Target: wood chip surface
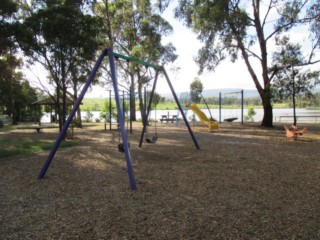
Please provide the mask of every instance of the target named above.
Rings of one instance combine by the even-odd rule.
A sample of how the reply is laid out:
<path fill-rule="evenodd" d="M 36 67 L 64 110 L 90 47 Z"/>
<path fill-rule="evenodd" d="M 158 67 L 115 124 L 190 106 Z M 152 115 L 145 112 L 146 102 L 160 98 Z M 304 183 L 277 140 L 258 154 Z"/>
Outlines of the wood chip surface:
<path fill-rule="evenodd" d="M 172 124 L 157 124 L 158 139 L 156 144 L 143 143 L 142 148 L 138 147 L 141 131 L 141 123 L 135 123 L 133 133 L 129 138 L 137 190 L 131 191 L 124 155 L 118 151 L 119 135 L 117 131 L 105 131 L 103 124 L 86 126 L 82 129 L 76 129 L 72 140 L 79 143 L 75 146 L 58 150 L 44 179 L 38 181 L 37 176 L 49 152 L 45 152 L 29 155 L 22 155 L 0 159 L 0 239 L 162 239 L 320 239 L 320 125 L 304 125 L 309 131 L 297 140 L 287 139 L 282 124 L 271 129 L 262 128 L 255 124 L 221 123 L 219 129 L 211 133 L 206 126 L 200 124 L 191 126 L 201 149 L 197 150 L 185 126 Z M 56 139 L 58 130 L 49 129 L 39 134 L 29 130 L 17 130 L 0 133 L 0 139 Z M 150 126 L 148 136 L 152 136 L 154 128 Z"/>

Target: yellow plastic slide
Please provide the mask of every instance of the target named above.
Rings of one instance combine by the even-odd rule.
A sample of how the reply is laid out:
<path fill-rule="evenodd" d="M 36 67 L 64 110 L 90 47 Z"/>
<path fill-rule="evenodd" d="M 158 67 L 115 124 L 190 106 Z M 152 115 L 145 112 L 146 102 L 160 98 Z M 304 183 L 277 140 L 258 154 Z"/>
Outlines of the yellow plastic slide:
<path fill-rule="evenodd" d="M 188 107 L 197 115 L 201 122 L 208 125 L 210 130 L 211 131 L 215 129 L 218 129 L 218 123 L 215 121 L 210 121 L 204 113 L 204 112 L 200 110 L 198 106 L 196 104 L 192 104 Z"/>

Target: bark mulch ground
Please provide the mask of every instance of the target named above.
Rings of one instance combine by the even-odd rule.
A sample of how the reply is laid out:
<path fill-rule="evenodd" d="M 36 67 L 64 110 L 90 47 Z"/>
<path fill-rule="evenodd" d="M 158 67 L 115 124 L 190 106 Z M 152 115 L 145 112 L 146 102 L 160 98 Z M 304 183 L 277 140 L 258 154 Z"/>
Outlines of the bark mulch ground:
<path fill-rule="evenodd" d="M 320 239 L 320 162 L 319 157 L 320 125 L 307 125 L 308 132 L 296 140 L 286 139 L 283 127 L 279 125 L 272 129 L 264 129 L 255 124 L 222 123 L 217 131 L 210 133 L 206 127 L 201 125 L 192 126 L 201 149 L 197 151 L 186 128 L 172 124 L 158 124 L 157 130 L 159 137 L 156 144 L 143 144 L 142 148 L 138 147 L 141 127 L 138 123 L 134 127 L 134 133 L 130 135 L 131 153 L 138 190 L 134 191 L 130 190 L 124 155 L 118 151 L 119 133 L 115 131 L 104 131 L 102 125 L 76 129 L 73 141 L 79 142 L 76 146 L 59 149 L 44 179 L 39 181 L 36 178 L 49 152 L 4 158 L 0 158 L 0 239 Z M 57 130 L 47 129 L 39 134 L 29 130 L 16 130 L 9 132 L 0 132 L 0 138 L 21 139 L 56 139 Z M 149 136 L 154 130 L 151 126 Z"/>

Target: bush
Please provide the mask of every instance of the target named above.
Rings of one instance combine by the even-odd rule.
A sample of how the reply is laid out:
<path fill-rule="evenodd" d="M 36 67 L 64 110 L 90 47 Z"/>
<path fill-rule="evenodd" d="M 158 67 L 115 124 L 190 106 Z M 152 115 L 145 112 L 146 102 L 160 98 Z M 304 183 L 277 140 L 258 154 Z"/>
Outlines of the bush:
<path fill-rule="evenodd" d="M 80 128 L 81 126 L 81 119 L 80 118 L 76 118 L 72 120 L 72 124 L 76 127 Z"/>
<path fill-rule="evenodd" d="M 85 122 L 92 122 L 93 113 L 89 111 L 91 110 L 87 109 L 86 111 Z"/>
<path fill-rule="evenodd" d="M 3 128 L 4 126 L 4 124 L 2 120 L 0 118 L 0 128 Z"/>
<path fill-rule="evenodd" d="M 253 107 L 251 107 L 248 109 L 248 113 L 249 114 L 245 115 L 245 121 L 249 121 L 253 122 L 255 120 L 253 118 L 256 113 L 256 112 Z"/>

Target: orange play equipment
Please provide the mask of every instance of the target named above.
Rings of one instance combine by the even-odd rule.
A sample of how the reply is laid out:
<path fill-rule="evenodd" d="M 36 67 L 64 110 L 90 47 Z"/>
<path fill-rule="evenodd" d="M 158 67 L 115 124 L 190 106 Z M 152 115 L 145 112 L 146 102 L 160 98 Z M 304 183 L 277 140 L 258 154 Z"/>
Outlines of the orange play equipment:
<path fill-rule="evenodd" d="M 286 136 L 287 138 L 291 138 L 298 139 L 296 138 L 300 135 L 301 137 L 307 130 L 307 128 L 302 128 L 304 129 L 299 130 L 297 126 L 293 125 L 292 126 L 292 130 L 290 129 L 286 126 L 284 126 L 286 132 Z"/>

